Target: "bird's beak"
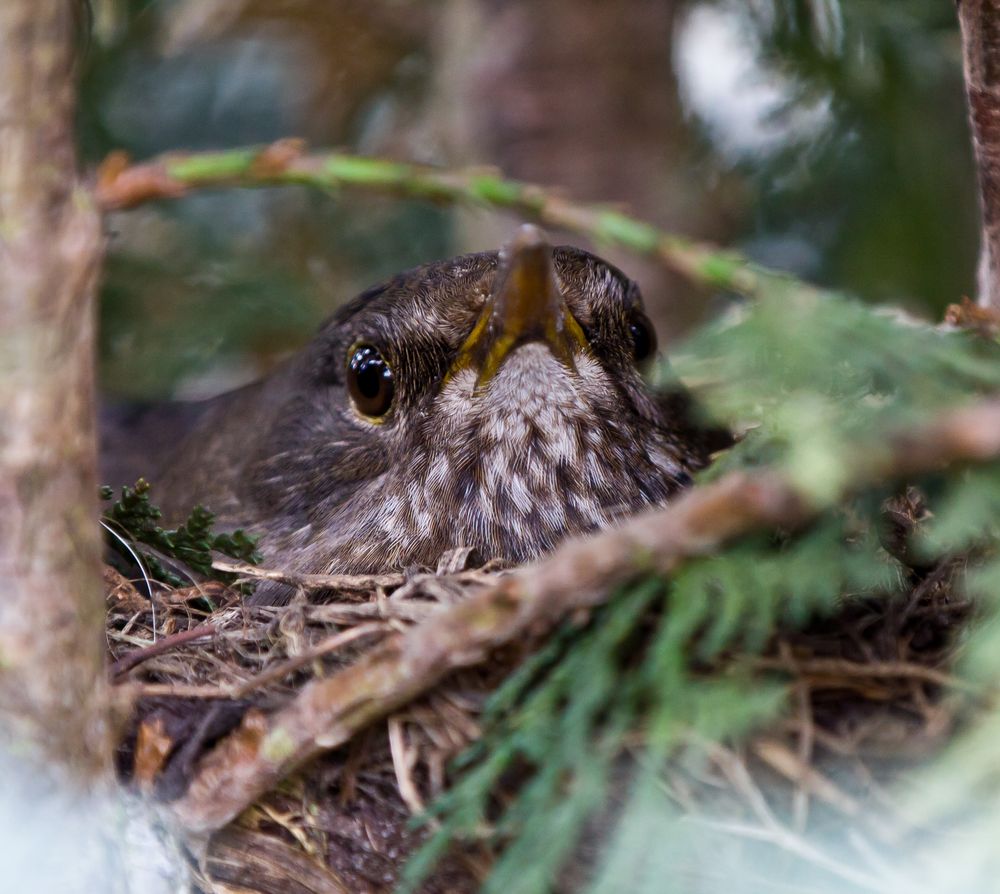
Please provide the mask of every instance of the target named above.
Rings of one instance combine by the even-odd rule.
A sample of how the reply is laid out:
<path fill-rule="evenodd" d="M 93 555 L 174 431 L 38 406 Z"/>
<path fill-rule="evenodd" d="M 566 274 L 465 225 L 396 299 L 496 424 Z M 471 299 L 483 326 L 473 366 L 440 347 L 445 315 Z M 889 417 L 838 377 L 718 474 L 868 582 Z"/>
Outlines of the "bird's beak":
<path fill-rule="evenodd" d="M 569 368 L 574 369 L 574 353 L 587 346 L 586 336 L 566 305 L 555 277 L 551 247 L 541 230 L 531 225 L 522 225 L 510 243 L 501 251 L 500 264 L 493 291 L 472 331 L 458 354 L 452 372 L 471 367 L 477 371 L 477 386 L 483 385 L 495 375 L 508 355 L 525 342 L 536 341 L 546 345 L 555 357 Z"/>

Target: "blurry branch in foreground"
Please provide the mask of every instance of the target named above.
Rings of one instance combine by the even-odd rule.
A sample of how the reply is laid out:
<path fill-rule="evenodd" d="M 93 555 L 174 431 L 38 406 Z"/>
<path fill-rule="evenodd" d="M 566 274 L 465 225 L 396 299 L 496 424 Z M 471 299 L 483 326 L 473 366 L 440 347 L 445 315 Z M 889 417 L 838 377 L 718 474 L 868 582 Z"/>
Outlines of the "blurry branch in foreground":
<path fill-rule="evenodd" d="M 111 754 L 103 660 L 103 594 L 100 575 L 100 542 L 96 523 L 96 446 L 94 414 L 94 298 L 102 247 L 98 209 L 77 180 L 74 150 L 74 5 L 62 0 L 4 0 L 0 5 L 0 604 L 0 749 L 11 746 L 17 754 L 49 761 L 49 768 L 69 768 L 79 782 L 95 783 L 109 779 Z"/>
<path fill-rule="evenodd" d="M 251 710 L 240 726 L 204 757 L 186 794 L 170 807 L 183 828 L 195 835 L 216 831 L 306 761 L 349 740 L 359 730 L 426 692 L 450 672 L 482 662 L 497 648 L 521 638 L 544 633 L 575 612 L 607 602 L 616 587 L 646 573 L 671 574 L 687 559 L 709 553 L 731 540 L 756 530 L 797 527 L 827 507 L 781 472 L 734 472 L 713 483 L 694 488 L 665 508 L 648 512 L 611 531 L 567 542 L 545 560 L 510 573 L 479 592 L 378 645 L 349 667 L 308 685 L 284 707 L 270 715 Z M 829 505 L 866 486 L 938 470 L 951 464 L 989 461 L 1000 457 L 1000 401 L 994 398 L 941 414 L 930 422 L 888 436 L 882 450 L 858 449 L 850 464 L 852 473 L 838 493 L 828 495 Z M 267 574 L 249 566 L 242 570 L 249 576 Z"/>
<path fill-rule="evenodd" d="M 978 166 L 982 225 L 980 251 L 979 302 L 1000 312 L 1000 64 L 1000 34 L 996 28 L 997 6 L 990 0 L 962 0 L 957 4 L 962 36 L 965 81 L 969 107 L 972 139 Z"/>
<path fill-rule="evenodd" d="M 814 293 L 817 289 L 788 275 L 753 263 L 738 253 L 692 241 L 661 230 L 609 206 L 573 202 L 555 191 L 536 185 L 505 179 L 492 168 L 450 170 L 331 152 L 307 152 L 302 140 L 286 139 L 264 147 L 186 154 L 173 152 L 133 166 L 123 153 L 111 154 L 98 170 L 95 190 L 98 201 L 106 211 L 130 208 L 148 201 L 179 198 L 194 190 L 230 187 L 260 187 L 297 184 L 328 191 L 351 188 L 440 203 L 453 203 L 509 211 L 546 226 L 586 236 L 599 244 L 617 246 L 654 259 L 699 286 L 728 290 L 754 298 L 778 286 Z"/>

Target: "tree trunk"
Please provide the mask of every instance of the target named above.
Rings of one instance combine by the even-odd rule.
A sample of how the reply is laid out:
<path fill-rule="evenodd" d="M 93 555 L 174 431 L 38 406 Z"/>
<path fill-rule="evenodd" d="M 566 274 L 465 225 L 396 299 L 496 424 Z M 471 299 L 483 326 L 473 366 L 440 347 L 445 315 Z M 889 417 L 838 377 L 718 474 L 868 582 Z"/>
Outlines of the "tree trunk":
<path fill-rule="evenodd" d="M 1000 0 L 957 0 L 962 37 L 965 81 L 969 104 L 972 135 L 979 173 L 982 226 L 979 280 L 979 300 L 982 305 L 1000 311 Z"/>
<path fill-rule="evenodd" d="M 109 779 L 110 748 L 103 667 L 103 608 L 96 503 L 94 411 L 94 297 L 101 250 L 100 222 L 94 205 L 77 178 L 73 131 L 77 0 L 1 0 L 0 5 L 0 745 L 86 780 Z"/>

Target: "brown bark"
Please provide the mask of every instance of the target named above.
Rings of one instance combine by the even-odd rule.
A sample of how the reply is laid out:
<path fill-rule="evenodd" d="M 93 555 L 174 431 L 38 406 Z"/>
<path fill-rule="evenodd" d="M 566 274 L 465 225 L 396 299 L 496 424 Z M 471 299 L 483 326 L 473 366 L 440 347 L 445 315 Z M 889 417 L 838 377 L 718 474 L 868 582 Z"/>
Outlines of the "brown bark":
<path fill-rule="evenodd" d="M 0 5 L 0 745 L 71 770 L 81 779 L 101 778 L 108 770 L 110 754 L 103 669 L 103 615 L 96 502 L 93 372 L 95 287 L 101 248 L 99 219 L 95 207 L 77 180 L 73 133 L 77 3 L 66 0 L 4 0 Z"/>
<path fill-rule="evenodd" d="M 979 173 L 982 226 L 979 280 L 979 302 L 984 306 L 1000 310 L 1000 0 L 958 0 L 958 10 L 962 36 L 965 80 L 970 112 L 972 135 Z"/>

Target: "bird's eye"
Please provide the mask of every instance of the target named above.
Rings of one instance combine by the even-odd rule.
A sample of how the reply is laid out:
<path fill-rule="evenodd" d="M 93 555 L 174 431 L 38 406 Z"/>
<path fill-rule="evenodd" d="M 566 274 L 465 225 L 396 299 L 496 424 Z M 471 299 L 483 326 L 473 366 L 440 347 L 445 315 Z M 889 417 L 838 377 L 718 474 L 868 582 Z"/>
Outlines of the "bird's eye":
<path fill-rule="evenodd" d="M 347 383 L 348 389 L 358 411 L 366 416 L 377 418 L 384 416 L 391 407 L 395 390 L 392 370 L 383 358 L 378 349 L 370 345 L 358 345 L 350 351 L 347 368 Z"/>
<path fill-rule="evenodd" d="M 651 324 L 644 316 L 634 316 L 629 323 L 629 332 L 632 343 L 632 353 L 636 362 L 640 363 L 648 359 L 655 353 L 657 346 L 655 333 Z"/>

